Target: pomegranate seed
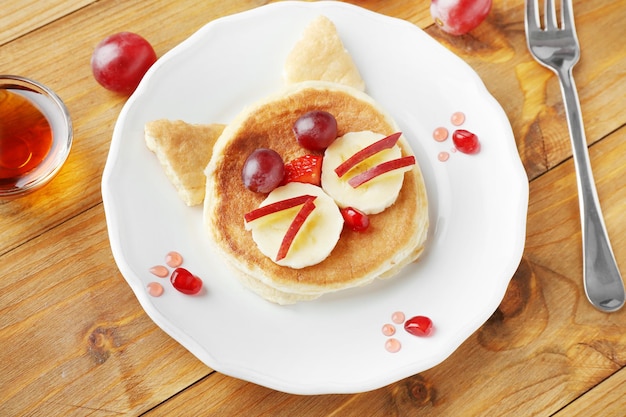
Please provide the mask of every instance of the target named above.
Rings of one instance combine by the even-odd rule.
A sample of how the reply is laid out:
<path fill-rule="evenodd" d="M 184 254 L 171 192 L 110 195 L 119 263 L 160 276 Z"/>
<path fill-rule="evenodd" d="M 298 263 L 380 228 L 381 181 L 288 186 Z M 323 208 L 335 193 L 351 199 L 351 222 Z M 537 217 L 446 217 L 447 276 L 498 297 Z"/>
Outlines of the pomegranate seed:
<path fill-rule="evenodd" d="M 456 148 L 461 152 L 468 154 L 473 154 L 477 153 L 480 149 L 480 144 L 477 136 L 473 133 L 463 129 L 455 130 L 452 137 Z"/>
<path fill-rule="evenodd" d="M 191 295 L 196 294 L 201 290 L 202 286 L 202 280 L 184 268 L 179 267 L 174 270 L 171 275 L 170 280 L 175 289 L 185 294 Z"/>
<path fill-rule="evenodd" d="M 405 330 L 409 333 L 416 336 L 428 336 L 431 332 L 433 327 L 431 319 L 425 316 L 416 316 L 407 320 L 404 325 Z"/>

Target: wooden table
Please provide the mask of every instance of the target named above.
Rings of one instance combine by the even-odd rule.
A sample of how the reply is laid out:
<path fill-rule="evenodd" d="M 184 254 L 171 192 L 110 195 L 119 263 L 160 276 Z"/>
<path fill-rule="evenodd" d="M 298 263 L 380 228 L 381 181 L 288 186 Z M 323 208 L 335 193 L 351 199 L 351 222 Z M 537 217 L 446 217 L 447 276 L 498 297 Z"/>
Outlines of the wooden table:
<path fill-rule="evenodd" d="M 33 195 L 0 204 L 0 416 L 112 415 L 381 416 L 528 416 L 617 416 L 626 413 L 626 309 L 610 314 L 599 312 L 587 302 L 582 288 L 581 238 L 574 170 L 559 88 L 555 76 L 532 60 L 526 48 L 523 21 L 523 1 L 495 0 L 488 20 L 468 36 L 450 37 L 433 25 L 426 0 L 351 0 L 353 4 L 413 22 L 468 62 L 477 71 L 509 117 L 530 182 L 530 198 L 525 253 L 499 309 L 452 356 L 434 368 L 375 391 L 352 395 L 298 396 L 278 392 L 213 372 L 157 327 L 144 312 L 113 261 L 107 237 L 100 184 L 114 123 L 126 99 L 104 90 L 92 78 L 89 62 L 94 45 L 107 35 L 127 29 L 149 38 L 159 57 L 213 19 L 266 4 L 259 0 L 178 0 L 174 1 L 52 0 L 41 2 L 19 0 L 4 2 L 0 16 L 0 72 L 31 77 L 53 88 L 65 100 L 74 121 L 75 143 L 67 164 L 49 185 Z M 626 268 L 626 0 L 576 0 L 574 5 L 583 55 L 575 70 L 598 191 L 616 257 L 624 275 Z"/>

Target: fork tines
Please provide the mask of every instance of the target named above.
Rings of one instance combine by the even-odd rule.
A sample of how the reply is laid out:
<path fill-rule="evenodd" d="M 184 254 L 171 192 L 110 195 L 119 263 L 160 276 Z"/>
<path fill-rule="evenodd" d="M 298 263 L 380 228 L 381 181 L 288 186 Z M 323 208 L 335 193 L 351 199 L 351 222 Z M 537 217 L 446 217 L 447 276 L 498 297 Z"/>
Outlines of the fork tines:
<path fill-rule="evenodd" d="M 557 8 L 554 0 L 544 0 L 544 20 L 543 24 L 544 30 L 557 30 L 574 29 L 574 21 L 571 0 L 562 0 L 560 10 L 560 19 L 561 24 L 560 29 L 557 17 Z M 541 29 L 540 16 L 538 4 L 538 0 L 526 0 L 526 14 L 527 22 L 531 27 Z"/>

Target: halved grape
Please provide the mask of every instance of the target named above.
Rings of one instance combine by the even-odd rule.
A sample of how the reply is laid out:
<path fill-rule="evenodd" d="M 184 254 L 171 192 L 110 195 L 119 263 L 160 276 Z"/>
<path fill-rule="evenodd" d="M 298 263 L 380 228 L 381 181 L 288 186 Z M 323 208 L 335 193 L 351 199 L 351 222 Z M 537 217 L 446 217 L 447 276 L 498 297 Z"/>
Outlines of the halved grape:
<path fill-rule="evenodd" d="M 299 144 L 303 147 L 310 150 L 324 150 L 337 138 L 337 121 L 333 115 L 325 111 L 316 110 L 306 113 L 298 118 L 293 127 L 293 131 Z"/>
<path fill-rule="evenodd" d="M 246 188 L 254 192 L 264 193 L 268 193 L 278 186 L 282 180 L 284 175 L 284 163 L 282 158 L 275 150 L 264 148 L 259 148 L 254 151 L 247 157 L 242 170 L 242 179 Z"/>

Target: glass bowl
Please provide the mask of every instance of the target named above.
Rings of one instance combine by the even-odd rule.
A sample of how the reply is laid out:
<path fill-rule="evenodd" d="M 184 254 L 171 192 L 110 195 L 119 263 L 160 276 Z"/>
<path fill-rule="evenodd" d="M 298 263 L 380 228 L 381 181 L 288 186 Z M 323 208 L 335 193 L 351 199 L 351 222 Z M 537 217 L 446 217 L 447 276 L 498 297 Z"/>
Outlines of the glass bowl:
<path fill-rule="evenodd" d="M 62 101 L 52 90 L 37 82 L 20 76 L 8 75 L 0 75 L 0 199 L 13 199 L 33 192 L 49 182 L 58 172 L 68 157 L 73 139 L 72 124 L 68 110 Z"/>

